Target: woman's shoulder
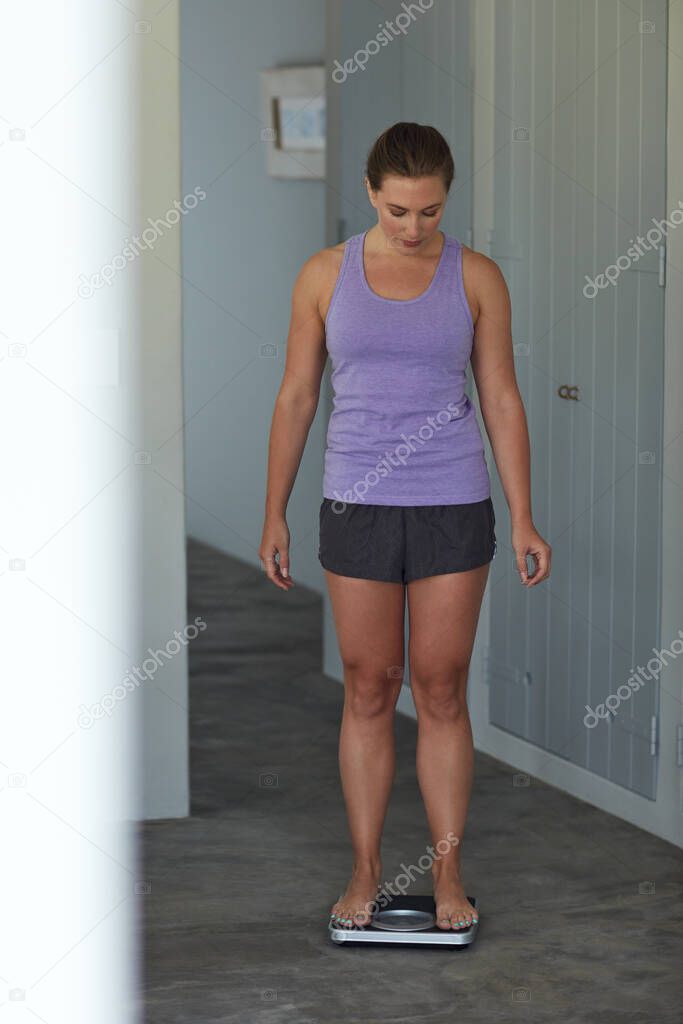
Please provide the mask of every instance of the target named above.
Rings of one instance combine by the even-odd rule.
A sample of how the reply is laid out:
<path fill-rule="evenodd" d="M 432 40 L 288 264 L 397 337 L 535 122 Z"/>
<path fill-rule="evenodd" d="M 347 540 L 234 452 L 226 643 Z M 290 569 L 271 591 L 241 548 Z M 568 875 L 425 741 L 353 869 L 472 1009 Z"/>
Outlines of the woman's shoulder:
<path fill-rule="evenodd" d="M 463 282 L 468 299 L 473 310 L 473 318 L 476 323 L 480 307 L 487 304 L 487 300 L 495 300 L 504 296 L 507 292 L 507 287 L 504 276 L 499 266 L 494 260 L 482 253 L 462 244 L 462 268 Z"/>
<path fill-rule="evenodd" d="M 471 270 L 472 274 L 483 275 L 500 272 L 497 264 L 494 260 L 482 253 L 469 247 L 463 243 L 460 243 L 463 255 L 462 259 L 463 263 L 463 268 L 466 266 Z"/>
<path fill-rule="evenodd" d="M 474 290 L 487 289 L 498 289 L 504 282 L 504 276 L 498 264 L 490 257 L 467 246 L 462 243 L 462 260 L 463 276 L 472 286 Z"/>
<path fill-rule="evenodd" d="M 324 278 L 331 273 L 338 271 L 343 260 L 346 241 L 323 248 L 314 253 L 306 260 L 301 269 L 301 273 L 310 278 Z"/>
<path fill-rule="evenodd" d="M 321 316 L 324 319 L 343 261 L 346 242 L 342 242 L 335 245 L 325 247 L 312 254 L 303 264 L 298 276 L 297 285 L 308 301 L 313 303 L 317 306 Z"/>

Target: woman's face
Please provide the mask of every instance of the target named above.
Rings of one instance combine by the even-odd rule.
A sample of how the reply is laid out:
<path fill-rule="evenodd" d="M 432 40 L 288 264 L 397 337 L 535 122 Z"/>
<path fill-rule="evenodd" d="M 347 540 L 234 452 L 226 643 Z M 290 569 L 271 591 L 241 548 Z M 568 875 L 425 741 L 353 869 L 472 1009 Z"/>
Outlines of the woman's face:
<path fill-rule="evenodd" d="M 388 174 L 383 180 L 381 189 L 374 193 L 365 179 L 369 197 L 378 214 L 378 223 L 386 238 L 388 246 L 400 252 L 417 252 L 427 248 L 430 240 L 437 231 L 445 206 L 447 195 L 441 175 L 412 178 Z M 405 242 L 417 242 L 411 246 Z"/>

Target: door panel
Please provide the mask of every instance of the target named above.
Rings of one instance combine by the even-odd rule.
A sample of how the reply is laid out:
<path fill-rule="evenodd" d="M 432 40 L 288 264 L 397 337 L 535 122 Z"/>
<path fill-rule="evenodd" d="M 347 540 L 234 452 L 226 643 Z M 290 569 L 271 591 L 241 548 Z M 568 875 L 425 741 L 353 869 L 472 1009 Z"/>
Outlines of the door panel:
<path fill-rule="evenodd" d="M 664 310 L 657 251 L 649 252 L 619 273 L 615 283 L 587 298 L 583 286 L 627 251 L 632 241 L 652 228 L 652 218 L 665 218 L 666 64 L 666 1 L 654 0 L 626 5 L 615 0 L 571 0 L 537 3 L 532 0 L 496 0 L 496 135 L 494 219 L 489 252 L 504 272 L 512 297 L 516 371 L 528 418 L 532 447 L 532 498 L 535 524 L 553 547 L 552 577 L 535 590 L 523 591 L 514 566 L 506 501 L 497 478 L 493 482 L 500 552 L 491 581 L 491 642 L 487 657 L 491 723 L 636 792 L 655 798 L 656 747 L 651 738 L 659 702 L 656 679 L 629 697 L 626 685 L 638 663 L 644 665 L 660 642 L 661 500 Z M 611 721 L 585 727 L 586 704 L 594 708 L 620 687 L 623 696 Z M 558 396 L 562 384 L 578 387 L 578 401 Z"/>

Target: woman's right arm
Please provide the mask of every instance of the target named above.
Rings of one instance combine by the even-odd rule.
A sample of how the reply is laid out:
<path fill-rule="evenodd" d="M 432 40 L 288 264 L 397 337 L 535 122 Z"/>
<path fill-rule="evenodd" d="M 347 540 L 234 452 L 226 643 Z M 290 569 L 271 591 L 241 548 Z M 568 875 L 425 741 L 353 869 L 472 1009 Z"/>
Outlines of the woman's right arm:
<path fill-rule="evenodd" d="M 286 521 L 286 508 L 300 463 L 310 427 L 317 410 L 321 381 L 327 357 L 324 322 L 320 312 L 320 301 L 329 273 L 329 254 L 324 251 L 315 254 L 303 266 L 293 287 L 291 315 L 284 372 L 276 400 L 270 429 L 264 527 L 259 552 L 267 575 L 277 587 L 287 590 L 294 584 L 289 573 L 289 531 Z"/>

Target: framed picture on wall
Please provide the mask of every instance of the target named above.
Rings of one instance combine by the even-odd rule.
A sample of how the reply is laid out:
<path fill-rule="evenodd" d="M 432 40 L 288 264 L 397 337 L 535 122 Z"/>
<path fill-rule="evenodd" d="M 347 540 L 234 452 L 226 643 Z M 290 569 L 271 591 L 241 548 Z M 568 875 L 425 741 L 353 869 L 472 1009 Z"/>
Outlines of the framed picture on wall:
<path fill-rule="evenodd" d="M 260 134 L 267 148 L 267 166 L 270 176 L 294 179 L 320 179 L 325 177 L 326 124 L 325 83 L 324 66 L 285 67 L 261 71 L 264 128 Z"/>

